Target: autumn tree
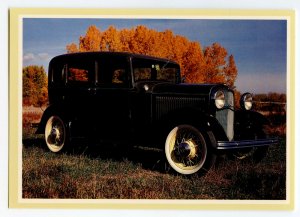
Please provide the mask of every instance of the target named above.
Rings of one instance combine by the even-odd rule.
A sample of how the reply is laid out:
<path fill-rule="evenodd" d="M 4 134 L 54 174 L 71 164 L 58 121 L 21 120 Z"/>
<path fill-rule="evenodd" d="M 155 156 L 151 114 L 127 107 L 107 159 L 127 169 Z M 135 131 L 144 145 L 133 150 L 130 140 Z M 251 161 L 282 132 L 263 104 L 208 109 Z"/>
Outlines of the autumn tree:
<path fill-rule="evenodd" d="M 202 82 L 205 80 L 205 76 L 206 74 L 201 70 L 203 70 L 205 65 L 204 62 L 204 58 L 202 53 L 201 50 L 200 44 L 195 42 L 190 42 L 186 47 L 186 49 L 182 55 L 182 74 L 186 77 L 186 81 L 191 83 Z"/>
<path fill-rule="evenodd" d="M 41 66 L 32 65 L 23 68 L 23 105 L 26 105 L 41 106 L 46 104 L 48 99 L 47 78 L 47 76 L 43 67 Z"/>
<path fill-rule="evenodd" d="M 236 79 L 238 70 L 237 69 L 233 55 L 230 55 L 228 59 L 228 63 L 225 66 L 223 70 L 224 70 L 225 83 L 229 86 L 233 88 L 234 88 L 234 83 Z"/>
<path fill-rule="evenodd" d="M 79 52 L 77 45 L 74 43 L 72 43 L 66 46 L 66 48 L 68 53 L 72 53 Z"/>
<path fill-rule="evenodd" d="M 102 36 L 100 30 L 95 26 L 93 25 L 88 28 L 88 29 L 85 36 L 81 36 L 79 39 L 79 50 L 80 52 L 91 51 L 99 51 L 101 46 L 100 46 L 102 38 Z M 71 52 L 69 49 L 68 52 Z"/>
<path fill-rule="evenodd" d="M 67 52 L 69 53 L 91 51 L 114 51 L 129 52 L 153 56 L 170 59 L 179 63 L 182 75 L 186 77 L 186 81 L 190 83 L 223 83 L 233 87 L 237 74 L 237 67 L 236 67 L 233 55 L 228 56 L 226 49 L 219 44 L 215 43 L 207 47 L 203 51 L 199 42 L 189 41 L 186 37 L 179 35 L 174 35 L 171 30 L 167 30 L 160 32 L 146 27 L 142 25 L 134 27 L 130 29 L 125 29 L 117 30 L 113 25 L 103 32 L 95 26 L 93 25 L 87 29 L 86 35 L 79 37 L 79 45 L 72 43 L 66 46 Z"/>

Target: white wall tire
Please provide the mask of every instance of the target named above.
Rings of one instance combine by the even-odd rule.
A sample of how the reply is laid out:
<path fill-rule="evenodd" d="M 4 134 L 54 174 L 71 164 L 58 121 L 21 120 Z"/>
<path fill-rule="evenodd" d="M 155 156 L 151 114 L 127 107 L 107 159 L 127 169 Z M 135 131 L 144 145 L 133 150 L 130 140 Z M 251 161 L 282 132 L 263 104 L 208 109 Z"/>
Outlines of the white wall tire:
<path fill-rule="evenodd" d="M 56 153 L 59 152 L 65 147 L 67 139 L 67 134 L 66 127 L 62 119 L 58 116 L 54 115 L 55 116 L 50 116 L 46 124 L 45 129 L 45 139 L 47 146 L 49 149 L 51 151 Z"/>
<path fill-rule="evenodd" d="M 166 139 L 165 146 L 165 154 L 168 162 L 171 167 L 177 172 L 181 174 L 188 175 L 193 174 L 199 171 L 204 165 L 207 159 L 208 151 L 206 142 L 202 134 L 199 130 L 194 127 L 190 125 L 178 125 L 170 131 Z"/>

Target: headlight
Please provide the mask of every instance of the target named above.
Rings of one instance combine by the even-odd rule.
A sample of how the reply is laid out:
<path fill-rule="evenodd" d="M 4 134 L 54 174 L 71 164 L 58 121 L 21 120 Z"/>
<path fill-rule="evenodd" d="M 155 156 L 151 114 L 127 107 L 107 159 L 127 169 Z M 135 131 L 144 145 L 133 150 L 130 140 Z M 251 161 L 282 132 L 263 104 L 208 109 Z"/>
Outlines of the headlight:
<path fill-rule="evenodd" d="M 252 107 L 252 94 L 248 93 L 244 93 L 241 97 L 240 102 L 241 109 L 242 108 L 246 110 L 250 110 Z"/>
<path fill-rule="evenodd" d="M 218 109 L 222 109 L 224 107 L 225 103 L 225 96 L 224 92 L 219 90 L 219 91 L 216 92 L 214 96 L 215 102 L 215 104 Z"/>

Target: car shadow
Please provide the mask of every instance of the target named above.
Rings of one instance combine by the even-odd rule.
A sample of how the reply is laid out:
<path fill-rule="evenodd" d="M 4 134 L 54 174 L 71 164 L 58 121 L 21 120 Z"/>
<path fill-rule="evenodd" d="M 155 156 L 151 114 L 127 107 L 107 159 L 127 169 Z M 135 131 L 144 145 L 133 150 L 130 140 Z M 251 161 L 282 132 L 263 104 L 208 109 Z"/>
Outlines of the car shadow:
<path fill-rule="evenodd" d="M 127 160 L 135 164 L 141 165 L 143 169 L 152 170 L 162 173 L 166 173 L 170 172 L 170 168 L 165 158 L 163 150 L 143 147 L 139 146 L 128 146 L 123 144 L 95 143 L 84 144 L 80 144 L 72 144 L 72 147 L 64 151 L 65 155 L 66 154 L 77 156 L 85 156 L 91 159 L 96 159 L 111 160 L 115 161 L 120 162 Z M 37 147 L 42 149 L 46 152 L 50 152 L 46 145 L 44 139 L 38 138 L 32 138 L 28 139 L 22 139 L 24 148 Z"/>

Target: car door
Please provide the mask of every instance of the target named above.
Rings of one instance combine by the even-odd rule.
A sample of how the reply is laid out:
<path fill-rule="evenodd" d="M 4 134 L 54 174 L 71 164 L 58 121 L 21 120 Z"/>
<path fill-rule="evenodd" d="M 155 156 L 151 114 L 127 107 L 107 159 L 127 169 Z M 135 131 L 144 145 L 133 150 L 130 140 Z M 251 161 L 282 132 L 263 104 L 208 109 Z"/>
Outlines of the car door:
<path fill-rule="evenodd" d="M 130 67 L 129 60 L 126 56 L 110 55 L 101 55 L 98 60 L 98 68 L 96 82 L 96 86 L 92 94 L 96 100 L 94 102 L 97 115 L 96 122 L 96 128 L 101 137 L 108 137 L 114 139 L 119 139 L 125 136 L 128 136 L 130 129 L 130 120 L 131 116 L 128 102 L 129 93 L 131 89 L 130 74 Z"/>

